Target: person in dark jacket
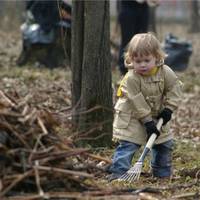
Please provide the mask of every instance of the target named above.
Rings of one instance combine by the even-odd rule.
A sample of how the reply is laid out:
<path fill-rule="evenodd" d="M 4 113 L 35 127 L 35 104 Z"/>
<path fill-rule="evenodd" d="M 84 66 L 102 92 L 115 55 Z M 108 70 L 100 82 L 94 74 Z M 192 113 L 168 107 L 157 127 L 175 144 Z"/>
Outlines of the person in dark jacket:
<path fill-rule="evenodd" d="M 57 2 L 59 1 L 45 0 L 27 0 L 26 3 L 26 10 L 29 10 L 32 14 L 36 23 L 40 25 L 43 31 L 48 32 L 56 26 L 59 22 L 61 17 L 59 12 L 59 8 L 61 8 L 65 10 L 67 12 L 71 14 L 71 6 L 68 4 L 62 1 Z"/>
<path fill-rule="evenodd" d="M 121 41 L 119 53 L 119 58 L 118 62 L 119 68 L 121 75 L 125 75 L 127 71 L 127 69 L 125 68 L 123 55 L 125 47 L 133 36 L 138 33 L 144 33 L 148 31 L 149 15 L 149 6 L 157 5 L 158 1 L 159 0 L 120 0 L 118 1 L 117 2 L 118 20 L 121 30 Z"/>
<path fill-rule="evenodd" d="M 57 1 L 47 0 L 26 0 L 26 21 L 22 24 L 21 28 L 22 34 L 22 51 L 17 60 L 17 64 L 22 67 L 28 60 L 30 58 L 34 48 L 37 52 L 37 46 L 46 48 L 45 53 L 46 51 L 46 56 L 40 56 L 43 57 L 39 59 L 39 63 L 51 68 L 56 66 L 55 57 L 57 56 L 51 56 L 54 54 L 55 48 L 57 42 L 61 36 L 61 31 L 67 33 L 71 39 L 71 5 L 66 2 L 67 1 L 61 0 Z M 71 48 L 69 44 L 69 48 Z"/>

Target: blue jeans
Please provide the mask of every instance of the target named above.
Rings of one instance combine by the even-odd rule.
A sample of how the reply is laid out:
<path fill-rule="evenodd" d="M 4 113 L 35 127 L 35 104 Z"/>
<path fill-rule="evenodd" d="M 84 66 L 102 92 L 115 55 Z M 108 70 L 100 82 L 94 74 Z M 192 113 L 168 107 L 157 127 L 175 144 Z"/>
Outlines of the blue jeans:
<path fill-rule="evenodd" d="M 172 171 L 171 156 L 173 144 L 173 140 L 170 140 L 166 142 L 161 144 L 155 145 L 152 148 L 152 157 L 151 164 L 153 176 L 158 177 L 168 177 L 171 175 Z M 116 174 L 123 174 L 128 170 L 130 169 L 132 160 L 135 153 L 140 147 L 141 145 L 125 141 L 120 141 L 120 143 L 117 148 L 114 154 L 112 161 L 112 165 L 109 167 L 108 172 Z"/>

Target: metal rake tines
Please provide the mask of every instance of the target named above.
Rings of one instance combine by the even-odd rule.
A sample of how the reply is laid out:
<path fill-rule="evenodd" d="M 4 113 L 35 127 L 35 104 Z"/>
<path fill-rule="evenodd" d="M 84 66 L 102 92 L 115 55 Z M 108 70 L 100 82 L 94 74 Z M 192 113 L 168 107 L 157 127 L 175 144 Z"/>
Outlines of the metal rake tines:
<path fill-rule="evenodd" d="M 134 166 L 131 168 L 117 180 L 121 181 L 126 181 L 130 182 L 138 180 L 140 176 L 143 164 L 143 162 L 139 161 L 137 162 L 136 162 Z"/>

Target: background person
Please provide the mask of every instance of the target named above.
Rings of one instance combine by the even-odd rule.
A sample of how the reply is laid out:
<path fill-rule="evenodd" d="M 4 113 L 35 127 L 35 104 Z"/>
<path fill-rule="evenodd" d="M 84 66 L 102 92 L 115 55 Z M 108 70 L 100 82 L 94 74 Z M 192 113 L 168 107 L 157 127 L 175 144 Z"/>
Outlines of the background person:
<path fill-rule="evenodd" d="M 119 53 L 119 58 L 118 62 L 120 73 L 121 75 L 125 75 L 127 71 L 127 70 L 124 64 L 124 57 L 123 59 L 124 50 L 126 46 L 132 37 L 134 35 L 138 33 L 144 33 L 148 31 L 149 19 L 149 6 L 153 6 L 158 5 L 159 0 L 119 0 L 117 2 L 118 22 L 120 26 L 121 32 L 121 41 Z"/>

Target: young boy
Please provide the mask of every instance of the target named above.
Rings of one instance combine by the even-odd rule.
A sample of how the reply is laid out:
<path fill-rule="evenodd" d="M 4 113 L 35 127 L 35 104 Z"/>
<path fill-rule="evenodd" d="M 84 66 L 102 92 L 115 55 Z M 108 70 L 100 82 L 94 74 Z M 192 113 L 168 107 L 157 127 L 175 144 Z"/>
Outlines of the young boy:
<path fill-rule="evenodd" d="M 173 136 L 171 132 L 169 132 L 170 125 L 170 121 L 172 114 L 180 102 L 182 85 L 175 74 L 168 66 L 164 65 L 165 54 L 162 49 L 160 43 L 155 36 L 150 33 L 146 33 L 144 34 L 138 34 L 133 37 L 129 43 L 125 56 L 125 64 L 129 69 L 129 70 L 123 79 L 118 90 L 118 96 L 119 98 L 115 106 L 115 116 L 113 124 L 113 138 L 119 140 L 119 144 L 113 156 L 112 164 L 108 170 L 111 174 L 108 178 L 111 181 L 118 178 L 130 168 L 132 159 L 135 152 L 139 149 L 141 145 L 145 144 L 148 138 L 155 132 L 158 136 L 152 149 L 152 157 L 151 164 L 153 176 L 162 178 L 163 177 L 170 177 L 172 172 L 171 165 L 171 155 L 173 143 Z M 160 132 L 156 129 L 156 123 L 159 118 L 163 118 L 163 125 Z"/>

